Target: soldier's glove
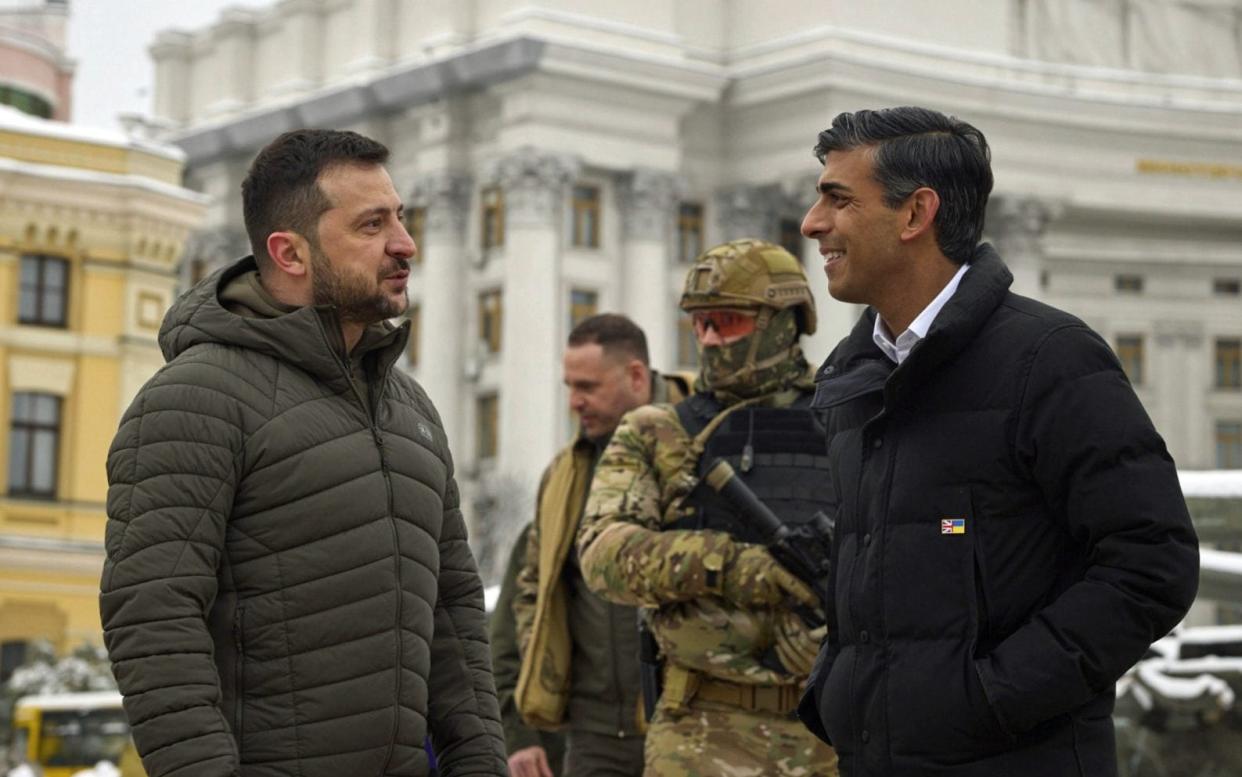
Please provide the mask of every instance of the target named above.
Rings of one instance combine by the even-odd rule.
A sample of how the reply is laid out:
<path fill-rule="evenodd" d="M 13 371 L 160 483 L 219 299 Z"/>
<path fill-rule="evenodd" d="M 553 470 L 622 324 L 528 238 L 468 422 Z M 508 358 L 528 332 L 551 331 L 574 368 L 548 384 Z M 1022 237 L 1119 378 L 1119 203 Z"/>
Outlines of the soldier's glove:
<path fill-rule="evenodd" d="M 811 629 L 800 615 L 792 611 L 785 610 L 776 615 L 774 649 L 781 664 L 790 674 L 804 677 L 809 675 L 819 652 L 820 646 L 827 631 L 826 625 Z"/>
<path fill-rule="evenodd" d="M 720 596 L 727 601 L 741 608 L 762 607 L 775 607 L 779 605 L 802 604 L 812 608 L 819 607 L 820 603 L 812 590 L 804 583 L 778 563 L 764 546 L 740 543 L 735 546 L 737 550 L 725 565 L 721 575 Z"/>

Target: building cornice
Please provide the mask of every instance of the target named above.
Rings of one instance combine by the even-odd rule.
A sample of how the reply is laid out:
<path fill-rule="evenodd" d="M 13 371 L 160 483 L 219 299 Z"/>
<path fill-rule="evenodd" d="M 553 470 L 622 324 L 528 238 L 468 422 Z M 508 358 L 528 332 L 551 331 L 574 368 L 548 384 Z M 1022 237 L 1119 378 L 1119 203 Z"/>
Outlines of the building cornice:
<path fill-rule="evenodd" d="M 167 138 L 185 151 L 190 165 L 201 165 L 220 158 L 251 153 L 282 132 L 301 126 L 345 126 L 378 113 L 393 113 L 541 72 L 636 88 L 681 101 L 718 101 L 728 81 L 718 67 L 559 40 L 522 37 L 492 40 L 464 47 L 439 59 L 401 66 L 371 81 L 326 89 L 293 103 L 260 107 L 248 113 L 170 133 Z"/>
<path fill-rule="evenodd" d="M 189 164 L 199 165 L 224 157 L 252 152 L 282 132 L 302 126 L 344 126 L 374 114 L 395 112 L 431 102 L 448 94 L 459 94 L 523 76 L 535 70 L 543 54 L 544 43 L 528 38 L 520 38 L 467 48 L 435 60 L 403 67 L 370 81 L 325 89 L 293 104 L 261 107 L 241 116 L 170 133 L 167 139 L 185 151 Z"/>

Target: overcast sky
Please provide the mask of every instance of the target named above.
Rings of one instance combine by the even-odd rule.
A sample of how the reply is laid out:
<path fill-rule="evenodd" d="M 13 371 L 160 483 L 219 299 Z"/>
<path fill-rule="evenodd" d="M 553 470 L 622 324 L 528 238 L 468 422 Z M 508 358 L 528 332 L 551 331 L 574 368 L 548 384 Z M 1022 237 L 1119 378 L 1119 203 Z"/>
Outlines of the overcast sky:
<path fill-rule="evenodd" d="M 154 71 L 147 49 L 158 31 L 169 28 L 198 29 L 216 20 L 221 9 L 230 6 L 259 7 L 270 5 L 277 0 L 70 0 L 68 53 L 77 63 L 73 99 L 73 124 L 116 129 L 120 126 L 115 117 L 123 113 L 151 114 Z"/>

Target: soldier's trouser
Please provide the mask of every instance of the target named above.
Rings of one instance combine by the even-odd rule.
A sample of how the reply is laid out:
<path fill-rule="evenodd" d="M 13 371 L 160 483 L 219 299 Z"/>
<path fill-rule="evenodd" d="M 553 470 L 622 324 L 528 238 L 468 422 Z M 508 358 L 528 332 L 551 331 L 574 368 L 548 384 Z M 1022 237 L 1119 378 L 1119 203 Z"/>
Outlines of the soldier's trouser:
<path fill-rule="evenodd" d="M 641 735 L 624 737 L 580 731 L 571 729 L 568 733 L 564 777 L 641 777 L 643 770 L 644 744 Z"/>
<path fill-rule="evenodd" d="M 837 756 L 833 750 L 815 737 L 793 715 L 745 710 L 716 702 L 692 699 L 685 714 L 659 707 L 647 732 L 644 777 L 837 777 Z"/>

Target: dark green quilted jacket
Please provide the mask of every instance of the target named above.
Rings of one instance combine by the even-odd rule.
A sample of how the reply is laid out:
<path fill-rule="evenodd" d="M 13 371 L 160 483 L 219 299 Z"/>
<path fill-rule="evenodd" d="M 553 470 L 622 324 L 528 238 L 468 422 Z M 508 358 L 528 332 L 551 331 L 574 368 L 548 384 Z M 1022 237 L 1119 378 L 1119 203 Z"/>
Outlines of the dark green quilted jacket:
<path fill-rule="evenodd" d="M 122 420 L 108 457 L 107 556 L 100 589 L 106 642 L 139 751 L 151 777 L 425 775 L 429 769 L 423 741 L 430 734 L 444 776 L 505 774 L 503 739 L 491 673 L 480 579 L 467 542 L 449 451 L 438 416 L 421 387 L 393 365 L 406 343 L 408 325 L 372 338 L 364 360 L 372 390 L 354 385 L 333 311 L 309 306 L 276 318 L 244 318 L 221 307 L 217 290 L 255 265 L 249 257 L 191 289 L 169 311 L 159 337 L 167 363 L 139 393 Z"/>

